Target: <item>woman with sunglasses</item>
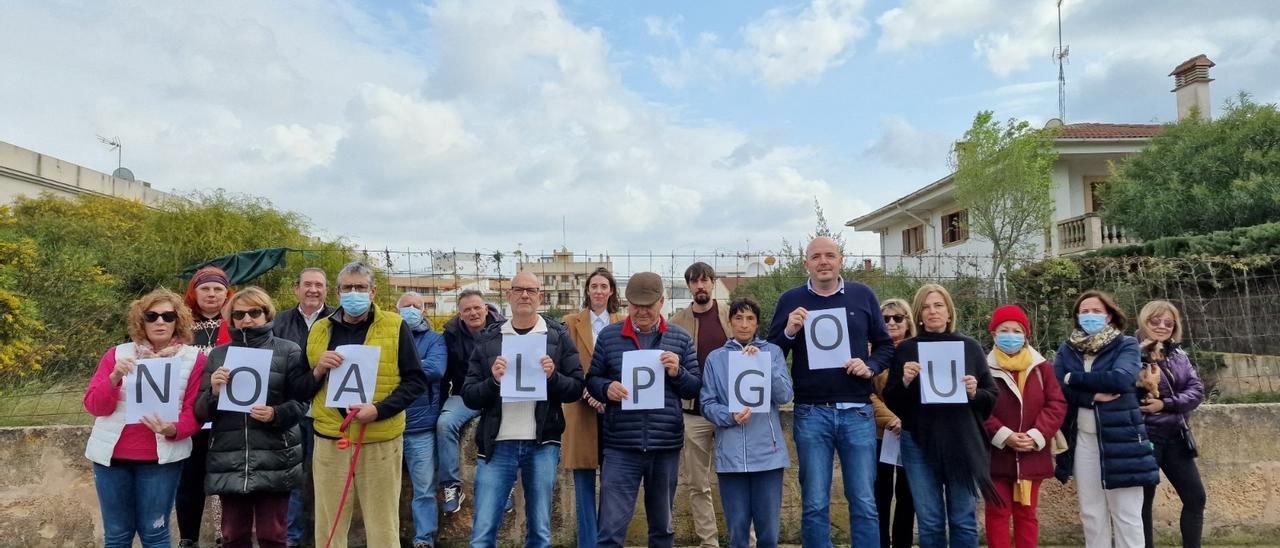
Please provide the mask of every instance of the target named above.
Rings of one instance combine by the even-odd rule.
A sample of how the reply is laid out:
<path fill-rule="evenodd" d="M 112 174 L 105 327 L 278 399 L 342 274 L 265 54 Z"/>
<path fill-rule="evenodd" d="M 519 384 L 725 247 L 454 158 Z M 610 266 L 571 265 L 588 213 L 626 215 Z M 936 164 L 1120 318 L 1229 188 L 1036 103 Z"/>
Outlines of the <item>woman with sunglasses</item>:
<path fill-rule="evenodd" d="M 169 516 L 174 504 L 177 486 L 184 462 L 192 452 L 191 435 L 200 428 L 193 412 L 205 359 L 196 347 L 185 344 L 190 340 L 192 319 L 190 311 L 177 294 L 165 289 L 158 289 L 131 303 L 127 317 L 127 327 L 131 341 L 112 348 L 104 354 L 85 394 L 84 408 L 96 418 L 87 444 L 86 457 L 93 461 L 95 484 L 103 518 L 104 547 L 131 547 L 136 535 L 144 548 L 171 546 Z M 170 422 L 157 415 L 143 417 L 139 423 L 126 423 L 124 377 L 134 371 L 138 360 L 148 358 L 168 358 L 175 367 L 173 384 L 167 388 L 179 402 L 178 422 Z"/>
<path fill-rule="evenodd" d="M 880 527 L 880 543 L 882 548 L 910 548 L 914 539 L 914 514 L 913 501 L 904 467 L 878 462 L 874 493 L 878 511 Z M 910 306 L 904 299 L 892 298 L 881 302 L 881 313 L 896 348 L 902 341 L 916 336 L 915 324 L 911 321 L 912 315 Z M 888 379 L 889 372 L 887 368 L 873 379 L 875 391 L 871 396 L 877 428 L 878 454 L 882 447 L 885 430 L 899 436 L 902 431 L 902 422 L 883 402 L 880 396 Z M 892 505 L 897 498 L 896 508 Z"/>
<path fill-rule="evenodd" d="M 206 462 L 205 492 L 220 497 L 222 508 L 221 537 L 223 548 L 252 547 L 255 529 L 258 545 L 264 547 L 286 547 L 288 506 L 291 489 L 301 481 L 303 456 L 299 421 L 306 409 L 289 391 L 286 380 L 289 368 L 302 368 L 301 350 L 295 342 L 273 336 L 271 323 L 275 315 L 275 308 L 269 296 L 260 288 L 248 287 L 228 299 L 222 315 L 230 320 L 231 343 L 212 349 L 195 408 L 197 419 L 213 421 L 212 434 Z M 271 351 L 269 376 L 265 380 L 266 404 L 253 406 L 249 412 L 218 410 L 218 402 L 230 379 L 227 357 L 231 348 L 265 349 Z"/>
<path fill-rule="evenodd" d="M 1169 301 L 1157 300 L 1146 304 L 1139 313 L 1137 337 L 1140 341 L 1143 363 L 1159 369 L 1158 395 L 1140 391 L 1141 411 L 1154 448 L 1155 460 L 1181 499 L 1180 529 L 1183 547 L 1200 547 L 1206 494 L 1196 463 L 1197 450 L 1188 422 L 1191 412 L 1203 402 L 1204 392 L 1202 383 L 1186 352 L 1180 347 L 1182 328 L 1179 310 Z M 1146 547 L 1153 547 L 1152 507 L 1156 489 L 1154 485 L 1144 486 L 1142 516 Z"/>

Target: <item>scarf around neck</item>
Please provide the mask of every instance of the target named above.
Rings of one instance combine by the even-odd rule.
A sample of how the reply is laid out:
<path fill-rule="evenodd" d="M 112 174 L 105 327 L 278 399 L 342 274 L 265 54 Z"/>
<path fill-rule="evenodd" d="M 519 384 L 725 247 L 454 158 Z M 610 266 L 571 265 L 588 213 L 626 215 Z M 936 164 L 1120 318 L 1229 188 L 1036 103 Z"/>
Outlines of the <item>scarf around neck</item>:
<path fill-rule="evenodd" d="M 1096 355 L 1101 349 L 1121 335 L 1121 331 L 1110 325 L 1108 325 L 1097 333 L 1090 335 L 1079 329 L 1075 330 L 1068 339 L 1068 343 L 1074 348 L 1084 354 L 1089 355 Z"/>

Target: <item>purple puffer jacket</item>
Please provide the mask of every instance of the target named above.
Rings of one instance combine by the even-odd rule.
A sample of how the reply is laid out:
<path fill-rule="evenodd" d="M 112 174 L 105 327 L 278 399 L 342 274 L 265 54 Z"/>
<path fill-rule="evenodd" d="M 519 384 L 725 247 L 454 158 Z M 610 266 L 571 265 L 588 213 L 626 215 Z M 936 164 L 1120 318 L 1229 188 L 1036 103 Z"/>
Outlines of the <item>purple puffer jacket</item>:
<path fill-rule="evenodd" d="M 1158 365 L 1161 369 L 1160 394 L 1164 406 L 1161 412 L 1144 415 L 1149 437 L 1156 442 L 1169 442 L 1181 439 L 1182 422 L 1189 420 L 1191 412 L 1204 401 L 1204 390 L 1201 380 L 1190 362 L 1188 354 L 1180 348 L 1176 348 Z"/>

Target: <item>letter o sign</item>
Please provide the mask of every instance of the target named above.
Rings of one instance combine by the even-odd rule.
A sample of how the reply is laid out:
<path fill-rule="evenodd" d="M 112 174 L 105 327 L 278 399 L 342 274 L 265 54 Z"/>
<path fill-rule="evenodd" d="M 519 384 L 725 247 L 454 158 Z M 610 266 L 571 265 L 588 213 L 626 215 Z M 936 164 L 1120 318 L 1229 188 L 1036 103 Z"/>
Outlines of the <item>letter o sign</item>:
<path fill-rule="evenodd" d="M 843 344 L 845 335 L 841 327 L 842 325 L 839 318 L 831 314 L 824 314 L 815 318 L 811 323 L 811 328 L 813 332 L 811 335 L 813 343 L 816 347 L 822 350 L 833 350 Z M 818 326 L 825 320 L 829 320 L 833 326 L 833 330 L 836 335 L 833 343 L 827 344 L 820 340 L 818 336 L 819 331 Z"/>

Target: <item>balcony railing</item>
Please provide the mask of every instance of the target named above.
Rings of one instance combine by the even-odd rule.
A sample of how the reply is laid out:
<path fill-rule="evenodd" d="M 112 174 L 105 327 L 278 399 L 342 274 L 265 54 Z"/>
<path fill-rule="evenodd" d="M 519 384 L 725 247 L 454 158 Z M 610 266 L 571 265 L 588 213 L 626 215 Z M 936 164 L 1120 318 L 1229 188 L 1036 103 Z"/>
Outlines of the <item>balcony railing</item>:
<path fill-rule="evenodd" d="M 1058 231 L 1060 248 L 1060 254 L 1068 254 L 1093 250 L 1109 246 L 1141 243 L 1141 240 L 1128 234 L 1124 227 L 1105 223 L 1101 217 L 1091 213 L 1058 222 Z"/>

